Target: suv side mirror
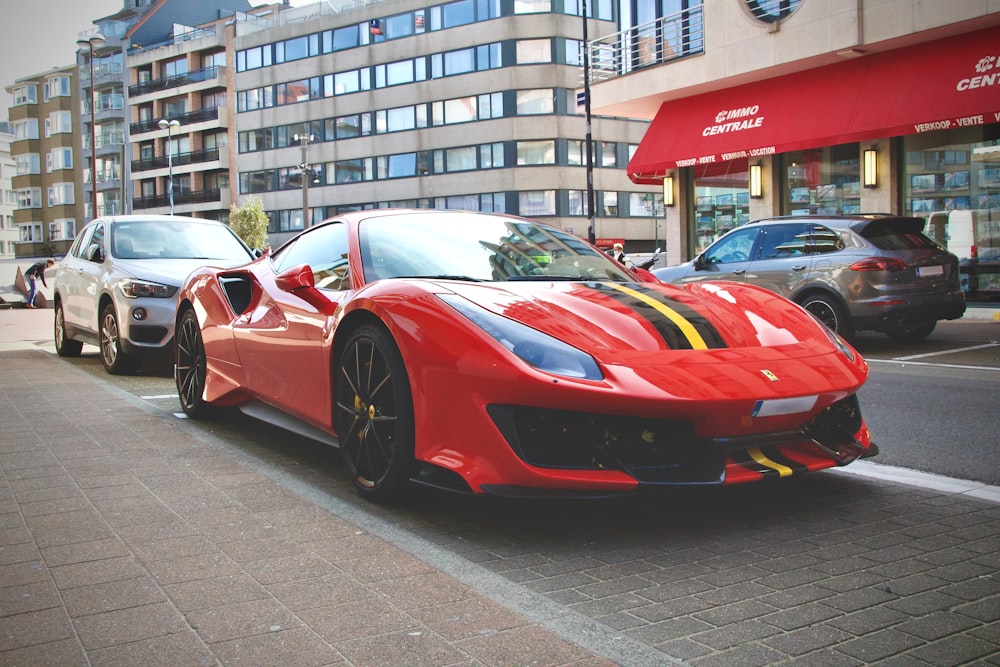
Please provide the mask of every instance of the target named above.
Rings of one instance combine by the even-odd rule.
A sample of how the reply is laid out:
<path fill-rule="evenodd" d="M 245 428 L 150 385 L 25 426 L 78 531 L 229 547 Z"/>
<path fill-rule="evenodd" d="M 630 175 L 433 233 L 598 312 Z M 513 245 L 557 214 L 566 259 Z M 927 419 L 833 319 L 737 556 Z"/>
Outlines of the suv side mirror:
<path fill-rule="evenodd" d="M 104 254 L 100 245 L 95 243 L 90 245 L 87 250 L 86 256 L 88 260 L 97 263 L 102 263 L 104 260 Z"/>
<path fill-rule="evenodd" d="M 705 264 L 704 257 L 704 253 L 697 255 L 694 261 L 693 265 L 695 269 L 699 271 L 704 269 Z"/>

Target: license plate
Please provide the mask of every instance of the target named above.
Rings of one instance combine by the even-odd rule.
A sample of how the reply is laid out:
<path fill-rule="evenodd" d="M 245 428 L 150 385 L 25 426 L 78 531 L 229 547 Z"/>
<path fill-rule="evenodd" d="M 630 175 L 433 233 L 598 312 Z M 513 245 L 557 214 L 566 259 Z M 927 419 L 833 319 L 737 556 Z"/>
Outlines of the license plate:
<path fill-rule="evenodd" d="M 944 271 L 943 266 L 937 265 L 935 266 L 930 266 L 916 267 L 916 277 L 930 277 L 943 275 Z"/>

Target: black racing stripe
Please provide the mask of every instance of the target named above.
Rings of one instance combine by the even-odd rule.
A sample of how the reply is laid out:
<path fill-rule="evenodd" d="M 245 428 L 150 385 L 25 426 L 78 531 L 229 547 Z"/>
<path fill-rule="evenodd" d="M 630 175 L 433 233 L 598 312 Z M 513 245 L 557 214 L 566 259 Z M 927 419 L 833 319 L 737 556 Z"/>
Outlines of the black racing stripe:
<path fill-rule="evenodd" d="M 669 349 L 693 349 L 692 345 L 678 326 L 664 315 L 648 304 L 634 297 L 607 286 L 596 283 L 588 283 L 588 287 L 598 290 L 634 311 L 653 326 L 659 334 Z M 633 284 L 628 287 L 634 288 Z"/>
<path fill-rule="evenodd" d="M 723 348 L 728 347 L 721 335 L 711 322 L 697 311 L 688 305 L 671 298 L 659 291 L 640 284 L 629 286 L 638 291 L 660 302 L 674 310 L 692 325 L 696 329 L 708 348 Z"/>
<path fill-rule="evenodd" d="M 765 478 L 774 477 L 780 477 L 779 473 L 775 470 L 762 465 L 752 458 L 746 450 L 738 450 L 729 453 L 729 458 L 735 463 L 752 472 L 760 475 Z"/>

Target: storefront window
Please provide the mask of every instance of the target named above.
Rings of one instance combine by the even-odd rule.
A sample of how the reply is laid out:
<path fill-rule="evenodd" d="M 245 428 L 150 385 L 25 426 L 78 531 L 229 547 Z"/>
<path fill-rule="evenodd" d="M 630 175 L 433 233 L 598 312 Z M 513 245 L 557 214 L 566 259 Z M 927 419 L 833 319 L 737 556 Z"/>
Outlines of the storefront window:
<path fill-rule="evenodd" d="M 828 215 L 860 213 L 860 148 L 857 142 L 830 147 L 791 152 L 784 155 L 784 162 L 786 166 L 786 200 L 782 209 L 793 215 L 806 214 Z"/>
<path fill-rule="evenodd" d="M 720 164 L 706 165 L 697 168 L 695 186 L 696 203 L 695 226 L 695 237 L 692 244 L 695 254 L 699 253 L 721 235 L 737 226 L 749 222 L 749 177 L 747 160 L 736 160 Z"/>
<path fill-rule="evenodd" d="M 961 287 L 971 296 L 1000 296 L 1000 137 L 1000 125 L 979 127 L 911 135 L 904 138 L 903 206 L 905 213 L 927 218 L 926 233 L 959 257 Z"/>

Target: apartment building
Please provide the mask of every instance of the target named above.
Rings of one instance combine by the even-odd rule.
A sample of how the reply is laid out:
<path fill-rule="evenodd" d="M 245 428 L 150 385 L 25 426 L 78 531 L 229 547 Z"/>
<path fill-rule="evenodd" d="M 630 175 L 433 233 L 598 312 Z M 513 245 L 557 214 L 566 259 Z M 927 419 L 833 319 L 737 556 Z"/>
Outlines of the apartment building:
<path fill-rule="evenodd" d="M 5 88 L 13 96 L 13 104 L 8 110 L 10 130 L 13 137 L 10 150 L 14 163 L 14 173 L 10 183 L 17 201 L 12 219 L 19 232 L 15 251 L 16 257 L 34 257 L 65 252 L 75 235 L 76 223 L 83 213 L 81 197 L 81 174 L 78 157 L 79 149 L 75 121 L 79 116 L 77 104 L 78 94 L 77 69 L 74 64 L 21 78 Z"/>
<path fill-rule="evenodd" d="M 8 123 L 0 121 L 0 259 L 13 259 L 16 255 L 16 245 L 19 239 L 19 231 L 14 222 L 14 212 L 17 200 L 13 187 L 12 180 L 15 173 L 15 163 L 11 154 L 11 144 L 14 136 L 10 133 Z"/>
<path fill-rule="evenodd" d="M 880 212 L 926 216 L 932 213 L 976 208 L 1000 219 L 1000 5 L 976 0 L 939 3 L 910 0 L 712 0 L 673 0 L 662 3 L 620 2 L 620 31 L 590 41 L 593 111 L 649 119 L 651 123 L 627 169 L 632 181 L 665 187 L 668 263 L 675 264 L 694 256 L 720 234 L 745 221 L 778 214 Z"/>
<path fill-rule="evenodd" d="M 237 200 L 259 195 L 272 217 L 271 240 L 274 245 L 314 222 L 341 211 L 376 207 L 405 206 L 501 211 L 548 220 L 584 238 L 588 237 L 586 143 L 587 127 L 575 94 L 582 81 L 580 60 L 583 25 L 576 2 L 508 2 L 389 0 L 383 2 L 319 3 L 294 9 L 278 7 L 270 16 L 239 17 L 233 24 L 236 137 L 238 177 L 232 184 Z M 659 188 L 632 184 L 624 170 L 648 123 L 601 116 L 593 119 L 593 189 L 604 242 L 614 238 L 654 238 L 650 203 Z M 589 24 L 591 35 L 617 29 L 609 2 Z"/>

